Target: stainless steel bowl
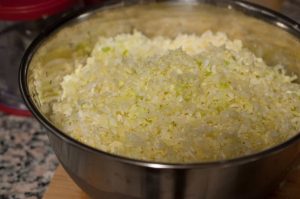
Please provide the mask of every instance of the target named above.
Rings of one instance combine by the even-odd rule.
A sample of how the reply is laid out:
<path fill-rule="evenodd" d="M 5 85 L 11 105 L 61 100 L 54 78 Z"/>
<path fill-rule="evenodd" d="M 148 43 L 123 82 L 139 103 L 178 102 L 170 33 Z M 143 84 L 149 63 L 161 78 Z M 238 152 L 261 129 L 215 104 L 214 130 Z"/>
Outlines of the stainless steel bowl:
<path fill-rule="evenodd" d="M 293 165 L 300 153 L 300 134 L 277 146 L 255 154 L 229 160 L 203 163 L 185 164 L 172 164 L 142 161 L 119 156 L 95 149 L 81 143 L 70 137 L 55 126 L 50 120 L 51 109 L 43 104 L 47 103 L 37 92 L 36 80 L 45 77 L 49 69 L 57 71 L 56 81 L 76 67 L 76 63 L 84 62 L 90 51 L 93 43 L 99 34 L 112 36 L 122 32 L 129 32 L 136 28 L 149 36 L 160 35 L 173 36 L 181 32 L 199 34 L 208 29 L 225 32 L 232 38 L 241 39 L 247 47 L 254 51 L 258 56 L 262 56 L 268 63 L 282 63 L 290 73 L 300 74 L 300 26 L 295 22 L 279 14 L 255 5 L 238 1 L 184 1 L 164 1 L 148 3 L 141 1 L 125 1 L 115 4 L 103 6 L 67 17 L 53 27 L 41 32 L 40 36 L 29 47 L 22 61 L 19 75 L 20 81 L 20 88 L 25 101 L 35 117 L 49 130 L 48 134 L 52 147 L 64 168 L 78 185 L 93 198 L 131 199 L 138 198 L 160 199 L 183 198 L 195 199 L 204 198 L 210 199 L 229 198 L 265 198 L 278 184 Z M 66 64 L 50 66 L 46 64 L 53 59 L 62 59 Z M 55 80 L 51 89 L 60 89 Z"/>

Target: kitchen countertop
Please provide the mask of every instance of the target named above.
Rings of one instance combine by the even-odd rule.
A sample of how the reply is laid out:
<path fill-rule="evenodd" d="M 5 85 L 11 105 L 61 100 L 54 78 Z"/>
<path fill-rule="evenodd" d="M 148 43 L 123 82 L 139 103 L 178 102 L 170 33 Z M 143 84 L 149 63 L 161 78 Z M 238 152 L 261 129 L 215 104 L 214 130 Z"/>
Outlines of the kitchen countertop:
<path fill-rule="evenodd" d="M 25 198 L 34 199 L 41 199 L 51 179 L 58 164 L 58 162 L 48 142 L 48 139 L 44 129 L 39 124 L 35 119 L 12 116 L 0 113 L 0 199 L 21 199 Z M 284 2 L 281 12 L 300 22 L 300 0 L 290 0 Z"/>
<path fill-rule="evenodd" d="M 58 162 L 48 142 L 48 139 L 45 131 L 35 119 L 31 118 L 26 118 L 11 116 L 0 113 L 0 199 L 24 199 L 22 198 L 36 199 L 41 198 L 50 181 L 57 166 Z"/>

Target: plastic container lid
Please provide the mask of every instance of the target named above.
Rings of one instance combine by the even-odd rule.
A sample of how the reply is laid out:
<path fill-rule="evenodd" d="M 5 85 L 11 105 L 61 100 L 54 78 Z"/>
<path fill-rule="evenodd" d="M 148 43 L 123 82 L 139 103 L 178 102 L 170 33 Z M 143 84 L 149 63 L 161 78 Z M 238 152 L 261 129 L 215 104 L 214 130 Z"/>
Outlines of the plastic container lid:
<path fill-rule="evenodd" d="M 72 6 L 78 1 L 76 0 L 0 0 L 0 20 L 35 20 L 45 16 L 53 15 L 63 11 Z"/>

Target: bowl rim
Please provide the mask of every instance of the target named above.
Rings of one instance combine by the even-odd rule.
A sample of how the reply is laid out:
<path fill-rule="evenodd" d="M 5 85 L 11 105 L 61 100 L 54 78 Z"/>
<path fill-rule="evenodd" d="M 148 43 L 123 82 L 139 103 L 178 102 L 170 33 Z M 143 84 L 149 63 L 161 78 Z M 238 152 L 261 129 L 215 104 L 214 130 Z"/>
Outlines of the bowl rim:
<path fill-rule="evenodd" d="M 28 75 L 28 70 L 32 59 L 35 53 L 43 43 L 47 41 L 47 39 L 69 23 L 78 20 L 83 20 L 87 17 L 96 12 L 117 7 L 129 6 L 133 4 L 126 5 L 114 1 L 101 4 L 99 6 L 76 11 L 68 15 L 64 16 L 58 21 L 40 32 L 41 33 L 37 36 L 26 50 L 21 61 L 18 76 L 20 92 L 25 103 L 33 115 L 48 131 L 68 144 L 94 154 L 114 161 L 118 161 L 127 164 L 149 168 L 160 169 L 202 169 L 220 167 L 228 167 L 234 165 L 240 165 L 259 160 L 281 152 L 287 148 L 287 147 L 300 141 L 300 133 L 299 133 L 282 143 L 273 147 L 264 150 L 259 152 L 231 159 L 203 162 L 181 163 L 177 163 L 159 162 L 136 159 L 110 153 L 92 147 L 78 141 L 65 133 L 56 127 L 39 111 L 32 99 L 29 91 L 27 79 Z M 203 3 L 216 4 L 220 3 L 224 6 L 225 4 L 229 9 L 233 8 L 249 16 L 261 19 L 289 32 L 299 38 L 300 38 L 300 24 L 293 20 L 275 11 L 253 3 L 242 1 L 232 1 L 228 0 L 224 1 L 212 0 L 211 2 L 203 1 L 196 1 L 196 3 Z M 153 3 L 183 2 L 179 0 L 166 0 L 168 1 L 150 2 Z M 190 3 L 185 1 L 182 3 Z"/>

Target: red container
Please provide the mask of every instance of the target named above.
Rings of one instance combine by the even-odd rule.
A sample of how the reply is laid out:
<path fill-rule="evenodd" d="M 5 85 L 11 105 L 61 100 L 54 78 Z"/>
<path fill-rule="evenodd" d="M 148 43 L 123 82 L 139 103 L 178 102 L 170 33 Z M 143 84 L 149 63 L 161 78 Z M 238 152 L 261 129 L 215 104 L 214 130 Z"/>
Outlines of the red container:
<path fill-rule="evenodd" d="M 75 0 L 0 0 L 0 19 L 3 20 L 34 20 L 39 19 L 43 17 L 54 15 L 66 10 L 74 5 L 77 1 Z"/>

